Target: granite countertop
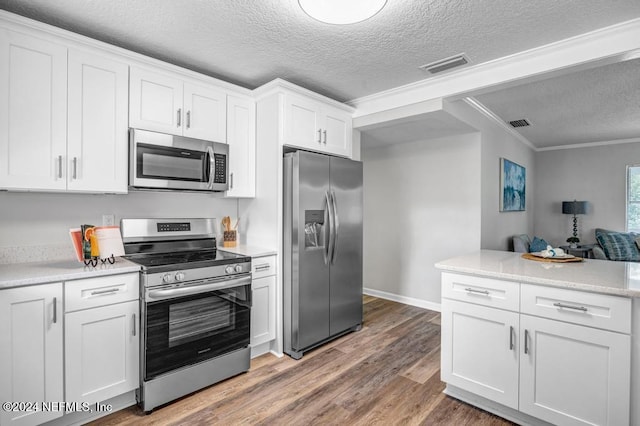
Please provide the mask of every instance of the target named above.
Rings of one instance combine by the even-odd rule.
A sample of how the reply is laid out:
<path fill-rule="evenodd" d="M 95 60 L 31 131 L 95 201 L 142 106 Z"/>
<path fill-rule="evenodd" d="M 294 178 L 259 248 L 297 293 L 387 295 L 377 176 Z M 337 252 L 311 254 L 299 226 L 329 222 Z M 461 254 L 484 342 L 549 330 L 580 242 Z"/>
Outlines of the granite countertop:
<path fill-rule="evenodd" d="M 247 256 L 254 257 L 259 257 L 272 255 L 276 255 L 277 251 L 273 249 L 268 249 L 259 247 L 240 244 L 235 247 L 218 247 L 218 250 L 224 251 Z"/>
<path fill-rule="evenodd" d="M 481 250 L 476 252 L 440 261 L 434 266 L 444 271 L 456 272 L 521 282 L 588 291 L 630 297 L 640 297 L 640 263 L 586 259 L 582 262 L 568 263 L 554 263 L 523 259 L 519 253 L 489 250 Z"/>
<path fill-rule="evenodd" d="M 140 271 L 140 266 L 122 258 L 117 258 L 114 264 L 105 263 L 105 264 L 100 263 L 95 267 L 87 266 L 75 260 L 57 260 L 38 262 L 4 264 L 0 265 L 0 290 L 15 287 L 73 280 L 78 279 L 134 272 Z"/>

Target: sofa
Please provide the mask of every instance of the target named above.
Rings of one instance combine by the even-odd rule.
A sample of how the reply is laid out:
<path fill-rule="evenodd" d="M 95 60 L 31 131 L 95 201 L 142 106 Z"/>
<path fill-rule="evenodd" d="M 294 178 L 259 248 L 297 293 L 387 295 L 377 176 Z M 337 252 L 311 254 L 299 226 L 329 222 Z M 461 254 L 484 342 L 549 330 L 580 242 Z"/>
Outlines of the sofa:
<path fill-rule="evenodd" d="M 623 261 L 640 262 L 640 234 L 633 232 L 622 232 L 596 228 L 595 231 L 596 243 L 593 248 L 593 254 L 596 259 L 618 261 Z"/>

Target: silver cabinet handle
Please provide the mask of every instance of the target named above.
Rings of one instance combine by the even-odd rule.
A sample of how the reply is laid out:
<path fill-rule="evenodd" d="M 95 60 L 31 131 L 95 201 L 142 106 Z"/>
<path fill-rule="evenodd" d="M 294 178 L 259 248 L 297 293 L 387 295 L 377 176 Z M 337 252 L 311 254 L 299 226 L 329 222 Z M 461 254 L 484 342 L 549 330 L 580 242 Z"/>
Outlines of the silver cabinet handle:
<path fill-rule="evenodd" d="M 514 330 L 513 326 L 510 326 L 510 338 L 509 349 L 512 350 L 514 349 Z"/>
<path fill-rule="evenodd" d="M 553 306 L 555 306 L 559 308 L 563 308 L 586 312 L 589 310 L 585 307 L 581 306 L 576 306 L 568 305 L 558 302 L 556 303 L 554 303 Z"/>
<path fill-rule="evenodd" d="M 62 172 L 62 155 L 59 155 L 58 158 L 58 177 L 61 178 L 63 177 Z"/>
<path fill-rule="evenodd" d="M 73 175 L 72 177 L 74 180 L 77 179 L 77 157 L 73 157 Z"/>
<path fill-rule="evenodd" d="M 327 142 L 327 132 L 326 130 L 327 129 L 323 130 L 324 141 L 323 142 L 326 146 Z"/>
<path fill-rule="evenodd" d="M 55 296 L 53 299 L 53 323 L 56 324 L 57 322 L 57 299 Z"/>
<path fill-rule="evenodd" d="M 529 337 L 529 333 L 527 329 L 525 329 L 524 342 L 524 354 L 528 354 L 529 350 L 528 343 Z"/>
<path fill-rule="evenodd" d="M 180 107 L 177 111 L 177 127 L 180 127 L 181 125 L 181 119 L 182 111 Z"/>
<path fill-rule="evenodd" d="M 471 288 L 465 288 L 464 290 L 470 293 L 473 293 L 487 295 L 491 294 L 486 290 L 479 290 Z"/>
<path fill-rule="evenodd" d="M 231 172 L 230 175 L 230 189 L 233 189 L 233 172 Z"/>
<path fill-rule="evenodd" d="M 191 114 L 191 112 L 189 111 L 187 111 L 186 116 L 186 126 L 188 130 L 190 128 L 190 124 L 191 118 L 190 120 Z"/>
<path fill-rule="evenodd" d="M 132 316 L 132 335 L 135 336 L 136 336 L 136 316 L 135 312 Z"/>
<path fill-rule="evenodd" d="M 113 288 L 111 289 L 104 290 L 100 290 L 92 291 L 91 294 L 93 296 L 98 295 L 102 295 L 106 294 L 115 293 L 119 291 L 119 289 L 117 288 Z"/>
<path fill-rule="evenodd" d="M 261 271 L 270 269 L 270 264 L 267 263 L 267 264 L 256 265 L 255 268 L 256 271 Z"/>
<path fill-rule="evenodd" d="M 318 143 L 322 143 L 321 140 L 321 129 L 318 129 Z"/>

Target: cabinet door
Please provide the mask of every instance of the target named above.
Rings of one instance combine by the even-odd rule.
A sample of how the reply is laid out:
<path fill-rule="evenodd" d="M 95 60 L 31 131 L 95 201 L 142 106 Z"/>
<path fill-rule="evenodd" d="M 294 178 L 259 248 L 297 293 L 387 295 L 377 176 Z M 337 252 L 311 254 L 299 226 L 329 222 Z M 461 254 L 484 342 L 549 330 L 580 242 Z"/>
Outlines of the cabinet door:
<path fill-rule="evenodd" d="M 323 142 L 324 148 L 328 153 L 349 157 L 350 158 L 352 154 L 352 117 L 346 112 L 336 108 L 327 107 L 323 108 L 324 114 Z"/>
<path fill-rule="evenodd" d="M 0 402 L 63 402 L 63 344 L 62 283 L 57 283 L 4 290 L 0 290 L 0 378 Z M 36 425 L 61 416 L 63 411 L 46 411 L 14 412 L 2 410 L 0 414 L 0 425 Z"/>
<path fill-rule="evenodd" d="M 323 151 L 322 136 L 322 131 L 320 121 L 320 104 L 316 102 L 306 98 L 286 93 L 284 105 L 285 109 L 284 116 L 284 144 L 306 148 L 318 151 Z"/>
<path fill-rule="evenodd" d="M 226 92 L 210 87 L 197 86 L 186 82 L 184 85 L 184 118 L 183 135 L 190 137 L 219 142 L 226 142 L 226 118 L 227 114 L 226 103 Z"/>
<path fill-rule="evenodd" d="M 630 397 L 630 336 L 521 314 L 521 337 L 526 340 L 526 353 L 524 341 L 520 346 L 521 354 L 520 379 L 520 411 L 555 424 L 570 425 L 629 425 Z"/>
<path fill-rule="evenodd" d="M 183 82 L 179 79 L 142 69 L 131 67 L 130 72 L 130 98 L 129 123 L 130 127 L 178 135 L 182 135 L 183 117 Z"/>
<path fill-rule="evenodd" d="M 227 100 L 227 140 L 229 147 L 229 173 L 230 187 L 226 195 L 230 197 L 255 197 L 256 149 L 255 120 L 255 103 L 252 99 L 229 96 Z"/>
<path fill-rule="evenodd" d="M 64 46 L 0 28 L 0 188 L 13 189 L 52 190 L 64 190 L 66 186 L 66 165 L 67 50 Z"/>
<path fill-rule="evenodd" d="M 128 130 L 127 116 L 128 106 L 128 68 L 126 64 L 78 50 L 69 50 L 68 73 L 68 189 L 76 191 L 127 193 Z"/>
<path fill-rule="evenodd" d="M 65 314 L 66 327 L 65 332 L 65 402 L 85 402 L 92 403 L 105 400 L 137 388 L 139 383 L 139 301 L 133 301 Z"/>
<path fill-rule="evenodd" d="M 251 345 L 254 346 L 271 341 L 276 337 L 275 329 L 276 315 L 276 276 L 263 277 L 265 278 L 254 279 L 252 283 L 252 295 L 253 299 L 251 313 Z"/>
<path fill-rule="evenodd" d="M 518 347 L 517 335 L 520 316 L 516 313 L 451 300 L 442 299 L 442 333 L 441 376 L 443 381 L 515 409 L 518 408 Z"/>

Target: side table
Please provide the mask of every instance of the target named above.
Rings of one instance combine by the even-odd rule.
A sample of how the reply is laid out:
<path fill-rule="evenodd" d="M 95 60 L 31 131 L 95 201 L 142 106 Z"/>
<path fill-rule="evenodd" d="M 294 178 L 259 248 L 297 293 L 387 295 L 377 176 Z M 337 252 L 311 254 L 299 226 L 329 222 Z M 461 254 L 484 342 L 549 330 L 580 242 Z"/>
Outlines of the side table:
<path fill-rule="evenodd" d="M 567 245 L 559 247 L 565 251 L 565 252 L 574 256 L 585 258 L 593 258 L 593 254 L 592 250 L 595 244 L 586 244 L 584 245 L 580 245 L 575 248 L 571 248 L 571 247 Z"/>

